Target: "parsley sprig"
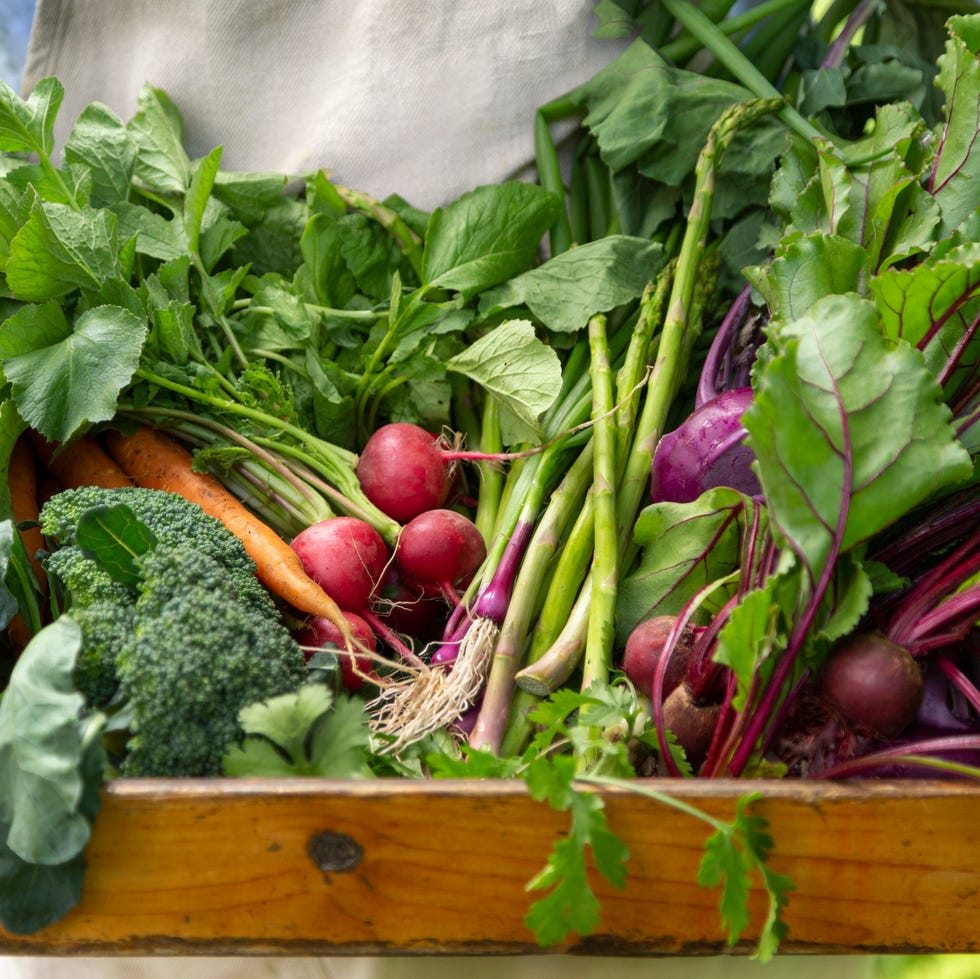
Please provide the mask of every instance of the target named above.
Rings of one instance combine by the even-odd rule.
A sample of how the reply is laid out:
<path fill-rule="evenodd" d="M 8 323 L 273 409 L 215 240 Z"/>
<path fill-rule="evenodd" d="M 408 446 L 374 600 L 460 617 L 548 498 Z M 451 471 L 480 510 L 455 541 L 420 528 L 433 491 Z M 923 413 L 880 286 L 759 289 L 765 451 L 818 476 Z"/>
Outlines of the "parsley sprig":
<path fill-rule="evenodd" d="M 520 758 L 496 756 L 489 752 L 464 746 L 458 759 L 436 753 L 425 759 L 432 775 L 440 777 L 522 777 L 532 797 L 570 815 L 569 831 L 554 843 L 544 867 L 525 885 L 528 892 L 542 892 L 529 908 L 525 920 L 541 947 L 560 945 L 573 933 L 586 938 L 600 925 L 601 906 L 588 874 L 591 866 L 613 887 L 625 888 L 630 851 L 608 822 L 601 788 L 622 789 L 653 799 L 710 826 L 697 878 L 700 886 L 721 888 L 720 913 L 730 947 L 738 943 L 750 925 L 749 896 L 756 879 L 768 897 L 767 914 L 760 927 L 755 956 L 762 961 L 771 960 L 788 931 L 783 913 L 794 885 L 788 876 L 776 872 L 768 865 L 774 843 L 765 818 L 753 809 L 761 795 L 748 792 L 738 800 L 732 820 L 725 821 L 637 776 L 637 761 L 658 745 L 651 735 L 650 718 L 641 711 L 633 691 L 626 684 L 594 684 L 584 692 L 564 688 L 542 701 L 529 718 L 536 727 L 536 734 Z"/>

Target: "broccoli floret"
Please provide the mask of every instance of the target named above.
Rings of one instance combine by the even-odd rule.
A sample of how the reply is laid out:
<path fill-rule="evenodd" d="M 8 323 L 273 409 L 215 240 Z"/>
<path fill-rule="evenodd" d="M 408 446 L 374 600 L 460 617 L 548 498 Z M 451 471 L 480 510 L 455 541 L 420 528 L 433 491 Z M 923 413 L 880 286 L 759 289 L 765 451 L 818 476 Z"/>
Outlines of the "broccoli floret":
<path fill-rule="evenodd" d="M 235 586 L 219 563 L 191 546 L 157 547 L 136 559 L 145 582 L 135 605 L 135 627 L 131 639 L 120 652 L 118 668 L 122 694 L 132 712 L 132 735 L 122 766 L 124 776 L 219 776 L 224 752 L 243 736 L 237 714 L 247 705 L 294 690 L 305 680 L 305 654 L 279 621 L 238 602 Z"/>
<path fill-rule="evenodd" d="M 88 557 L 76 545 L 55 549 L 45 560 L 45 568 L 49 577 L 57 581 L 66 598 L 66 605 L 73 610 L 99 603 L 131 604 L 136 598 L 129 588 L 113 579 L 96 561 Z"/>
<path fill-rule="evenodd" d="M 135 609 L 133 603 L 101 599 L 82 605 L 73 606 L 70 617 L 79 624 L 82 637 L 82 646 L 76 661 L 74 676 L 75 687 L 84 697 L 89 708 L 103 710 L 111 703 L 119 685 L 116 663 L 120 650 L 132 640 L 135 626 Z"/>
<path fill-rule="evenodd" d="M 187 546 L 197 549 L 219 563 L 236 586 L 240 601 L 255 606 L 257 611 L 269 614 L 274 607 L 273 599 L 255 576 L 255 565 L 239 539 L 198 505 L 177 494 L 139 487 L 113 488 L 82 487 L 59 492 L 44 503 L 39 516 L 40 531 L 58 544 L 60 557 L 50 556 L 47 565 L 49 572 L 55 574 L 67 589 L 70 603 L 82 603 L 104 597 L 108 576 L 92 561 L 84 557 L 75 545 L 75 533 L 80 516 L 92 507 L 122 503 L 129 507 L 136 518 L 150 529 L 158 542 L 166 547 Z"/>

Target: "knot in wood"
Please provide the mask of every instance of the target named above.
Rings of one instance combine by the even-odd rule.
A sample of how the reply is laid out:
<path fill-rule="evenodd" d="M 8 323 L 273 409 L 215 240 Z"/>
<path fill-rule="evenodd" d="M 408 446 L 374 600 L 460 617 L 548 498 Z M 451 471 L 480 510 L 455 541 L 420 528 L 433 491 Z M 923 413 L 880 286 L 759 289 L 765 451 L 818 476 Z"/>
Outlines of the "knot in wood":
<path fill-rule="evenodd" d="M 363 855 L 362 847 L 349 835 L 330 831 L 323 831 L 310 837 L 307 844 L 308 855 L 322 872 L 349 872 L 359 864 Z"/>

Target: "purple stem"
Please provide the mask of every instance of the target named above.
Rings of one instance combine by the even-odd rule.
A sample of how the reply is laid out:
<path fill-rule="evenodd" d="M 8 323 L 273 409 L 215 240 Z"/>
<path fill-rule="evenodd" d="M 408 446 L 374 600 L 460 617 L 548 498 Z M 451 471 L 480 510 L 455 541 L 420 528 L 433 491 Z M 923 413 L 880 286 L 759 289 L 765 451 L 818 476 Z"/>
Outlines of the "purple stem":
<path fill-rule="evenodd" d="M 469 609 L 459 604 L 450 617 L 441 642 L 430 658 L 430 663 L 446 665 L 455 660 L 461 642 L 475 618 L 489 619 L 498 624 L 502 623 L 506 614 L 514 581 L 533 529 L 532 524 L 526 521 L 518 521 L 505 547 L 490 581 L 478 591 L 474 604 Z"/>
<path fill-rule="evenodd" d="M 838 36 L 830 46 L 821 64 L 821 68 L 839 68 L 854 37 L 860 29 L 867 21 L 878 4 L 878 0 L 863 0 L 855 7 Z"/>
<path fill-rule="evenodd" d="M 751 287 L 747 284 L 733 302 L 721 323 L 709 349 L 700 377 L 694 405 L 695 409 L 720 394 L 726 385 L 719 384 L 723 363 L 731 354 L 731 348 L 738 328 L 744 321 L 750 306 Z"/>

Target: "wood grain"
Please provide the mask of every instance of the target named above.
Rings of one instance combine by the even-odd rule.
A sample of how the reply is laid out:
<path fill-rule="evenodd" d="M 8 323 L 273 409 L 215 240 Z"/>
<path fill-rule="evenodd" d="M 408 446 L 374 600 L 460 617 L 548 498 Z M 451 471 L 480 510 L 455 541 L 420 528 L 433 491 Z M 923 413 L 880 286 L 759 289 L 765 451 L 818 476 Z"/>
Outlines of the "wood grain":
<path fill-rule="evenodd" d="M 538 949 L 523 920 L 533 897 L 524 890 L 567 825 L 566 817 L 531 799 L 519 783 L 488 781 L 342 782 L 312 780 L 120 780 L 107 784 L 87 856 L 89 863 L 82 903 L 58 923 L 33 936 L 0 935 L 0 953 L 213 954 L 229 953 L 336 954 L 531 952 Z M 751 790 L 764 793 L 756 810 L 768 820 L 776 845 L 770 864 L 796 884 L 787 911 L 790 952 L 980 952 L 980 789 L 957 783 L 875 783 L 825 786 L 782 782 L 649 782 L 719 817 L 730 818 L 738 797 Z M 726 950 L 716 891 L 697 886 L 696 873 L 709 829 L 701 821 L 630 792 L 603 791 L 611 827 L 630 848 L 628 883 L 622 891 L 594 879 L 604 914 L 596 935 L 550 951 L 623 955 L 714 954 Z M 764 895 L 753 893 L 754 921 L 764 913 Z M 310 852 L 310 839 L 319 839 L 321 869 Z M 734 951 L 751 950 L 753 935 Z"/>

